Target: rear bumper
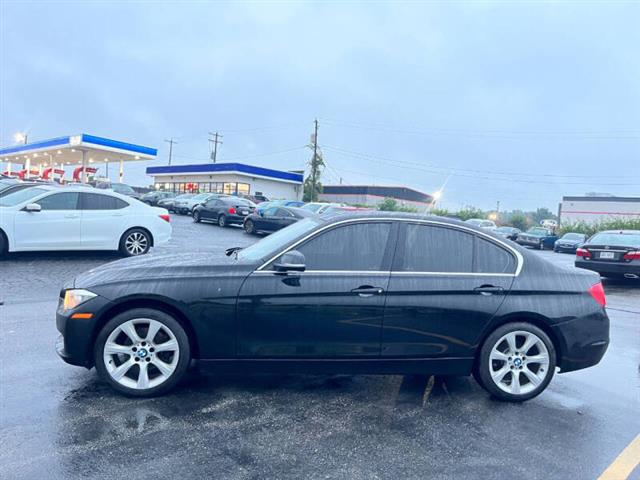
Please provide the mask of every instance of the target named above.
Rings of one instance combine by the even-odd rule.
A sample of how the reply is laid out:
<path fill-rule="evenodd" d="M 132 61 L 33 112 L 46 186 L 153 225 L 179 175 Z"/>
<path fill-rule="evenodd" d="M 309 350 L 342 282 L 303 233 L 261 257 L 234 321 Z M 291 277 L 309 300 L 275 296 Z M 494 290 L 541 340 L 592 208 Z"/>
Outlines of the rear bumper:
<path fill-rule="evenodd" d="M 604 308 L 603 310 L 568 321 L 552 326 L 556 337 L 561 343 L 558 364 L 562 373 L 583 369 L 598 364 L 603 357 L 609 345 L 609 319 Z"/>
<path fill-rule="evenodd" d="M 542 240 L 540 239 L 529 239 L 517 238 L 516 243 L 517 243 L 524 246 L 539 247 L 540 244 Z"/>
<path fill-rule="evenodd" d="M 227 214 L 226 218 L 227 222 L 227 224 L 238 224 L 242 225 L 247 217 L 249 215 L 245 216 L 233 214 Z"/>
<path fill-rule="evenodd" d="M 579 257 L 575 262 L 576 267 L 593 271 L 605 276 L 610 275 L 623 275 L 626 273 L 634 274 L 640 276 L 640 262 L 636 261 L 632 261 L 628 263 L 616 262 L 608 262 L 593 260 L 585 260 Z"/>

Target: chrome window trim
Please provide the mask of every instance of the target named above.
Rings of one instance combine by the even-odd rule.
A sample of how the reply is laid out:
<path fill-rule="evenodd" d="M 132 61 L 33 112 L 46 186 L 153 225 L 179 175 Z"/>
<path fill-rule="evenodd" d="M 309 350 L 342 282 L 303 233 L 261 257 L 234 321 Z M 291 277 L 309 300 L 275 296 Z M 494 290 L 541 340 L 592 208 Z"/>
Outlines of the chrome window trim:
<path fill-rule="evenodd" d="M 320 275 L 329 274 L 370 275 L 374 276 L 379 275 L 395 275 L 402 276 L 406 275 L 423 276 L 488 276 L 493 277 L 497 276 L 504 277 L 514 277 L 516 274 L 500 273 L 487 273 L 465 272 L 417 272 L 395 271 L 371 271 L 349 270 L 307 270 L 300 272 L 292 272 L 296 274 L 316 274 Z M 253 273 L 262 274 L 277 274 L 281 273 L 274 270 L 257 270 Z"/>
<path fill-rule="evenodd" d="M 465 272 L 404 272 L 392 271 L 391 274 L 424 275 L 459 275 L 482 276 L 510 276 L 517 277 L 521 272 L 524 265 L 524 260 L 520 252 L 500 239 L 492 237 L 481 231 L 459 225 L 455 225 L 448 223 L 435 220 L 394 217 L 366 217 L 364 218 L 353 218 L 331 223 L 323 227 L 308 234 L 296 242 L 272 257 L 255 270 L 255 272 L 265 271 L 263 269 L 274 260 L 285 253 L 293 249 L 302 243 L 328 229 L 341 225 L 352 223 L 369 222 L 373 221 L 382 222 L 396 221 L 410 223 L 419 223 L 435 225 L 447 227 L 469 232 L 472 234 L 480 235 L 495 243 L 499 244 L 512 253 L 516 258 L 517 265 L 514 273 L 487 273 Z M 334 273 L 343 271 L 323 271 Z M 312 270 L 307 272 L 315 272 Z M 316 272 L 324 272 L 320 270 Z M 372 272 L 365 272 L 369 274 Z"/>

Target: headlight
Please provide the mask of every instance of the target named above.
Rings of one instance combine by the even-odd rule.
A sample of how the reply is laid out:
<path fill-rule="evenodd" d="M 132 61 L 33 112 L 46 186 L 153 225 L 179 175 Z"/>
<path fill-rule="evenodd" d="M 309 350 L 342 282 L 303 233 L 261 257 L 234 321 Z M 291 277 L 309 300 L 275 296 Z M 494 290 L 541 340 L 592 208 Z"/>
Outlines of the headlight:
<path fill-rule="evenodd" d="M 81 289 L 70 289 L 65 291 L 65 294 L 63 302 L 63 310 L 67 311 L 75 308 L 85 302 L 97 296 L 97 295 L 87 290 Z"/>

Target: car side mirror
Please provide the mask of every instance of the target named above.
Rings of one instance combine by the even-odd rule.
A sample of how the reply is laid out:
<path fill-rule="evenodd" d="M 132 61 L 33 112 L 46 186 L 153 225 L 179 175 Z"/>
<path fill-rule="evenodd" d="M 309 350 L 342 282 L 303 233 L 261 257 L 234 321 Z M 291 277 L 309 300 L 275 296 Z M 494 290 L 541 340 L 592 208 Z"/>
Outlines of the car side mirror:
<path fill-rule="evenodd" d="M 30 203 L 32 204 L 28 204 L 24 207 L 24 211 L 31 212 L 39 212 L 41 211 L 41 207 L 39 204 L 35 203 Z"/>
<path fill-rule="evenodd" d="M 274 263 L 274 267 L 275 271 L 281 273 L 285 273 L 289 271 L 301 272 L 305 271 L 306 268 L 304 255 L 300 252 L 295 250 L 292 250 L 282 255 L 278 261 Z"/>

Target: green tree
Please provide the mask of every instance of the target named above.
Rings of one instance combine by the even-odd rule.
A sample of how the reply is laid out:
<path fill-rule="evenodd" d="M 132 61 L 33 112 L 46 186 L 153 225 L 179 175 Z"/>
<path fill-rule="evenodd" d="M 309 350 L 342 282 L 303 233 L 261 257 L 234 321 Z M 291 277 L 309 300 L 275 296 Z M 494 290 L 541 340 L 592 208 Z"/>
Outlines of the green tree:
<path fill-rule="evenodd" d="M 313 181 L 311 176 L 307 176 L 304 182 L 303 189 L 303 202 L 313 202 L 317 201 L 319 194 L 322 193 L 322 183 L 318 181 L 316 183 L 316 188 L 314 193 L 313 185 Z"/>
<path fill-rule="evenodd" d="M 484 218 L 486 217 L 485 213 L 481 210 L 471 206 L 468 206 L 458 211 L 456 215 L 460 220 L 465 221 L 472 218 Z"/>
<path fill-rule="evenodd" d="M 557 216 L 551 212 L 548 208 L 544 207 L 540 207 L 542 208 L 537 208 L 535 212 L 532 212 L 531 216 L 534 223 L 539 225 L 542 220 L 549 219 L 553 219 L 557 220 Z"/>
<path fill-rule="evenodd" d="M 382 202 L 378 204 L 378 210 L 383 211 L 393 211 L 402 212 L 415 213 L 418 211 L 416 208 L 409 206 L 405 206 L 398 203 L 396 199 L 387 197 Z"/>
<path fill-rule="evenodd" d="M 523 231 L 527 230 L 528 226 L 528 220 L 526 216 L 522 213 L 513 213 L 510 217 L 508 222 L 510 225 Z"/>
<path fill-rule="evenodd" d="M 430 213 L 437 216 L 447 217 L 447 216 L 451 215 L 449 211 L 447 209 L 437 208 L 433 208 Z"/>

